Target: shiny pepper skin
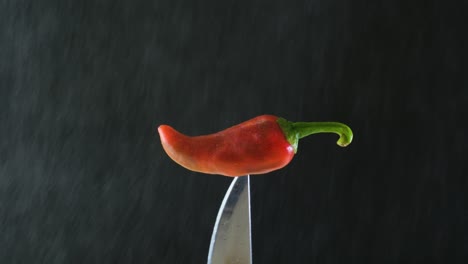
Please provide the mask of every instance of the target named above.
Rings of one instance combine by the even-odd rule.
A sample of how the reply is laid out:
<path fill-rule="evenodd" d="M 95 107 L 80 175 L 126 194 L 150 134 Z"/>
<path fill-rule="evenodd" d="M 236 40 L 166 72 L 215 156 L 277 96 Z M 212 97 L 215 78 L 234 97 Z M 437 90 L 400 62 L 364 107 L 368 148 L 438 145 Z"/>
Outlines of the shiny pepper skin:
<path fill-rule="evenodd" d="M 250 174 L 264 174 L 281 168 L 285 166 L 290 162 L 294 155 L 294 149 L 287 140 L 281 128 L 277 122 L 278 117 L 270 115 L 262 115 L 217 133 L 208 135 L 191 137 L 181 134 L 171 127 L 166 125 L 161 125 L 158 129 L 160 136 L 162 145 L 167 154 L 176 162 L 182 166 L 190 170 L 210 174 L 217 174 L 227 176 L 244 176 Z"/>

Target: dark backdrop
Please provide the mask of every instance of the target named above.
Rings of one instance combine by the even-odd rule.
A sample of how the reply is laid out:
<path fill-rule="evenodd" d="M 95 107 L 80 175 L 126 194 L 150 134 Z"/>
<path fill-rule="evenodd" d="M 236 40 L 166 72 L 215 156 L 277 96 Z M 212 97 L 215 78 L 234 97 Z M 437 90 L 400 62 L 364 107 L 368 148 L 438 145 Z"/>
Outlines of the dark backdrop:
<path fill-rule="evenodd" d="M 347 149 L 336 147 L 336 135 L 318 135 L 302 140 L 296 158 L 285 169 L 252 178 L 253 254 L 255 263 L 463 263 L 468 260 L 468 194 L 466 140 L 467 97 L 466 56 L 466 4 L 443 1 L 339 1 L 335 0 L 283 1 L 193 1 L 171 0 L 113 1 L 39 1 L 1 0 L 0 8 L 0 263 L 205 263 L 212 229 L 220 202 L 230 182 L 229 178 L 190 172 L 173 163 L 162 150 L 156 130 L 158 125 L 166 123 L 189 135 L 211 133 L 264 113 L 279 115 L 293 121 L 339 121 L 349 124 L 354 130 L 355 140 Z"/>

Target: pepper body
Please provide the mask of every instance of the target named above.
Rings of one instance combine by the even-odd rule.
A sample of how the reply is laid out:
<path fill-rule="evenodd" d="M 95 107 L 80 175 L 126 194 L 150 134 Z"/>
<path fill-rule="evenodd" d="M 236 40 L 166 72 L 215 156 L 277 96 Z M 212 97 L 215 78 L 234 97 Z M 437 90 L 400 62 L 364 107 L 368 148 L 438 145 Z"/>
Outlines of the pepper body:
<path fill-rule="evenodd" d="M 282 129 L 277 121 L 278 117 L 271 115 L 262 115 L 226 129 L 214 134 L 192 137 L 185 135 L 166 125 L 159 126 L 158 130 L 161 140 L 162 145 L 167 154 L 176 162 L 182 166 L 190 170 L 210 174 L 216 174 L 233 177 L 238 176 L 244 176 L 248 174 L 264 174 L 281 168 L 285 166 L 290 162 L 294 155 L 294 148 L 288 141 Z"/>

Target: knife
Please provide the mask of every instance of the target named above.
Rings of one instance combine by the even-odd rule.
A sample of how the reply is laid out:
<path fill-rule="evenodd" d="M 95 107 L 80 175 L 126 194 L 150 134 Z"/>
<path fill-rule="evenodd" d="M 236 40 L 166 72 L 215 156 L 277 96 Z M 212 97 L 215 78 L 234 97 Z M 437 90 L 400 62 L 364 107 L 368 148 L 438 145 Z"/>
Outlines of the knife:
<path fill-rule="evenodd" d="M 211 239 L 208 257 L 208 264 L 252 264 L 251 235 L 250 193 L 250 175 L 239 177 L 235 177 L 225 195 L 218 212 Z"/>

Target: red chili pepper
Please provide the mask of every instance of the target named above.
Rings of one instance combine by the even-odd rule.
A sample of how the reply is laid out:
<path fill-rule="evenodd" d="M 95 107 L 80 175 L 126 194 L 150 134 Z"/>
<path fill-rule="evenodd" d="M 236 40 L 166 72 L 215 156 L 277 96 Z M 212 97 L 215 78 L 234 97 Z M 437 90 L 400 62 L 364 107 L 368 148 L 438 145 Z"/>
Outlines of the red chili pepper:
<path fill-rule="evenodd" d="M 180 133 L 171 127 L 166 125 L 159 126 L 158 130 L 164 150 L 177 163 L 190 170 L 210 174 L 218 174 L 226 176 L 243 176 L 249 174 L 264 174 L 281 168 L 287 165 L 292 159 L 297 150 L 298 140 L 311 134 L 320 133 L 337 133 L 340 137 L 337 144 L 344 147 L 351 143 L 353 135 L 351 129 L 342 123 L 332 122 L 300 122 L 294 123 L 272 115 L 262 115 L 214 134 L 191 137 Z"/>

